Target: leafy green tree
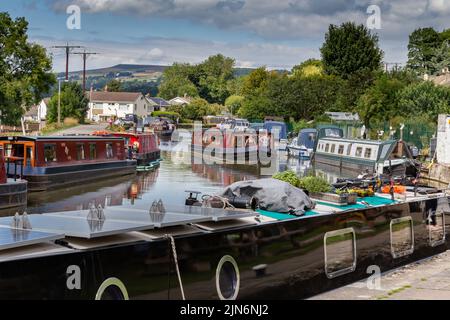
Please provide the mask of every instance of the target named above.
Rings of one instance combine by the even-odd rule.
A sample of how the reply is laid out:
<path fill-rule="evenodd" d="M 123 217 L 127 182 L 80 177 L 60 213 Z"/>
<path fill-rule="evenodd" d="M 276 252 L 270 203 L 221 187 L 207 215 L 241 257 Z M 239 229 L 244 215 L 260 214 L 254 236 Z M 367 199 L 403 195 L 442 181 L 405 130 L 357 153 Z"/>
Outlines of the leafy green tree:
<path fill-rule="evenodd" d="M 238 112 L 242 105 L 245 98 L 243 96 L 233 95 L 229 97 L 228 97 L 225 102 L 225 106 L 230 110 L 231 114 L 235 114 Z"/>
<path fill-rule="evenodd" d="M 380 69 L 383 55 L 382 51 L 378 46 L 378 39 L 377 35 L 373 35 L 364 25 L 357 25 L 352 22 L 346 22 L 340 26 L 330 25 L 328 31 L 325 36 L 325 41 L 320 50 L 325 73 L 331 75 L 335 75 L 347 80 L 352 75 L 364 71 L 375 71 Z"/>
<path fill-rule="evenodd" d="M 88 106 L 89 100 L 83 92 L 82 86 L 74 82 L 68 83 L 63 83 L 61 89 L 61 120 L 66 118 L 71 117 L 78 119 L 80 123 L 84 123 L 85 118 L 88 110 Z M 51 99 L 49 103 L 49 108 L 47 116 L 47 120 L 51 123 L 57 122 L 58 116 L 58 92 L 56 92 Z"/>
<path fill-rule="evenodd" d="M 269 115 L 273 115 L 273 106 L 271 101 L 268 97 L 261 95 L 255 95 L 253 96 L 249 96 L 245 98 L 241 107 L 238 112 L 238 116 L 251 120 L 263 120 L 265 116 Z"/>
<path fill-rule="evenodd" d="M 267 71 L 265 67 L 261 67 L 252 71 L 251 73 L 244 77 L 242 85 L 242 95 L 246 96 L 255 95 L 259 94 L 267 88 L 267 84 L 271 74 Z"/>
<path fill-rule="evenodd" d="M 196 98 L 198 99 L 193 99 L 190 104 L 187 105 L 182 107 L 181 111 L 181 115 L 184 119 L 197 120 L 202 120 L 205 115 L 206 117 L 209 113 L 209 102 L 201 98 Z"/>
<path fill-rule="evenodd" d="M 424 82 L 414 83 L 401 90 L 398 97 L 399 101 L 399 114 L 408 117 L 420 115 L 427 115 L 431 121 L 436 122 L 439 114 L 444 113 L 450 113 L 450 88 L 442 86 L 438 86 L 429 81 L 422 81 Z"/>
<path fill-rule="evenodd" d="M 209 57 L 206 61 L 205 61 L 195 67 L 195 79 L 193 82 L 197 85 L 200 97 L 201 97 L 211 103 L 216 103 L 223 104 L 230 93 L 227 86 L 228 82 L 234 78 L 234 72 L 233 68 L 235 63 L 234 59 L 226 57 L 220 54 Z"/>
<path fill-rule="evenodd" d="M 366 128 L 370 129 L 374 120 L 388 121 L 392 117 L 396 116 L 398 109 L 398 92 L 405 87 L 404 83 L 398 79 L 392 78 L 387 75 L 381 75 L 375 82 L 373 86 L 372 86 L 359 98 L 357 110 Z"/>
<path fill-rule="evenodd" d="M 295 76 L 300 77 L 304 77 L 322 75 L 323 73 L 323 64 L 321 60 L 315 59 L 309 59 L 299 64 L 301 65 L 294 66 L 292 70 L 292 75 Z"/>
<path fill-rule="evenodd" d="M 110 81 L 109 81 L 106 86 L 108 92 L 118 92 L 122 91 L 122 83 L 118 80 L 114 79 Z"/>
<path fill-rule="evenodd" d="M 184 96 L 195 97 L 199 97 L 198 91 L 195 85 L 191 81 L 186 78 L 168 78 L 162 82 L 159 88 L 159 96 L 167 100 L 169 100 L 179 96 L 183 97 Z"/>
<path fill-rule="evenodd" d="M 45 94 L 49 92 L 51 87 L 55 82 L 55 76 L 51 73 L 52 65 L 51 60 L 47 55 L 45 49 L 39 45 L 28 42 L 28 22 L 23 18 L 12 19 L 8 13 L 4 12 L 0 12 L 0 107 L 2 123 L 7 124 L 16 125 L 26 109 L 26 106 L 37 103 L 42 99 Z"/>
<path fill-rule="evenodd" d="M 446 68 L 450 68 L 450 40 L 446 40 L 442 42 L 442 43 L 439 47 L 435 48 L 434 52 L 434 56 L 432 58 L 431 62 L 432 68 L 438 72 Z"/>
<path fill-rule="evenodd" d="M 432 60 L 435 54 L 435 49 L 440 47 L 442 41 L 440 35 L 437 31 L 432 28 L 419 28 L 412 32 L 409 37 L 408 52 L 408 60 L 407 67 L 415 72 L 419 75 L 426 73 L 431 74 L 437 71 L 433 65 Z"/>

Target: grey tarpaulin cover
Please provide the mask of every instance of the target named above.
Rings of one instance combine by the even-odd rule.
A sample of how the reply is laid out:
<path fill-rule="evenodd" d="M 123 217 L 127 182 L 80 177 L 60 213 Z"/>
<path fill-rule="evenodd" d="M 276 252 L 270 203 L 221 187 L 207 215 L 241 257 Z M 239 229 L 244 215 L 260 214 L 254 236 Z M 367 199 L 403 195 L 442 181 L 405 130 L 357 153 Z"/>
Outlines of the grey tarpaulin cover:
<path fill-rule="evenodd" d="M 235 197 L 240 198 L 253 197 L 258 199 L 260 209 L 273 212 L 288 213 L 292 213 L 298 215 L 304 214 L 306 210 L 314 208 L 314 202 L 300 189 L 295 187 L 288 183 L 276 179 L 268 178 L 269 179 L 250 180 L 237 182 L 227 187 L 220 196 L 230 198 Z"/>

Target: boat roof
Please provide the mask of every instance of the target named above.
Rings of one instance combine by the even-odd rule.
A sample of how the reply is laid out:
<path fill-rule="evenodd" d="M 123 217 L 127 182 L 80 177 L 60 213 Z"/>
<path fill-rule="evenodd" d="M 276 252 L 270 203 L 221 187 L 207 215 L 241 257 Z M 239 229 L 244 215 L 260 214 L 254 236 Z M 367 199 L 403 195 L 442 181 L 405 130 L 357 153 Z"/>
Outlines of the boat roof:
<path fill-rule="evenodd" d="M 373 145 L 381 145 L 394 144 L 398 143 L 398 140 L 375 140 L 355 139 L 340 138 L 330 137 L 324 137 L 319 139 L 319 141 L 339 142 L 354 143 L 364 144 Z"/>
<path fill-rule="evenodd" d="M 72 141 L 89 140 L 93 141 L 112 140 L 123 140 L 119 137 L 101 136 L 91 136 L 87 135 L 83 136 L 69 135 L 71 136 L 6 136 L 0 137 L 0 141 L 50 141 L 48 140 L 55 141 L 53 140 L 62 141 Z"/>
<path fill-rule="evenodd" d="M 308 128 L 300 130 L 299 134 L 304 133 L 317 133 L 317 129 L 311 128 Z"/>

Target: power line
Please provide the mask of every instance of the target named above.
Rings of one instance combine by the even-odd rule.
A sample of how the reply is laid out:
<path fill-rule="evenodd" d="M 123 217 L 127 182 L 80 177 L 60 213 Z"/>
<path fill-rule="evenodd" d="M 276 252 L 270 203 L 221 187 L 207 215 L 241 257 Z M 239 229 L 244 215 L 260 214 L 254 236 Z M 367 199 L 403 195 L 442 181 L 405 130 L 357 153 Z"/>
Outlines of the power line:
<path fill-rule="evenodd" d="M 86 62 L 89 55 L 95 55 L 99 53 L 93 52 L 86 52 L 86 50 L 82 51 L 84 52 L 78 52 L 72 53 L 78 55 L 82 55 L 83 61 L 83 92 L 87 91 L 86 90 Z"/>
<path fill-rule="evenodd" d="M 64 49 L 65 49 L 66 57 L 66 80 L 69 80 L 69 57 L 71 49 L 78 48 L 83 48 L 80 46 L 72 46 L 67 43 L 65 46 L 54 46 L 51 48 Z"/>

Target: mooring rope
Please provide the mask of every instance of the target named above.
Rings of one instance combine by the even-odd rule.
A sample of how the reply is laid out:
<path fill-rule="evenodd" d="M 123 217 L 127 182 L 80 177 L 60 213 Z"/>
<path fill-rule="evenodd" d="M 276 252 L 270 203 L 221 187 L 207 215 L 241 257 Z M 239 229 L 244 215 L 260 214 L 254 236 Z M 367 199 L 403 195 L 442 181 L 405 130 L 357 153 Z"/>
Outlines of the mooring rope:
<path fill-rule="evenodd" d="M 175 240 L 172 235 L 166 234 L 166 237 L 170 240 L 172 249 L 172 253 L 174 258 L 177 275 L 180 287 L 182 298 L 182 300 L 186 300 L 185 297 L 184 290 L 182 282 L 181 275 L 179 269 L 177 254 L 176 249 Z"/>

